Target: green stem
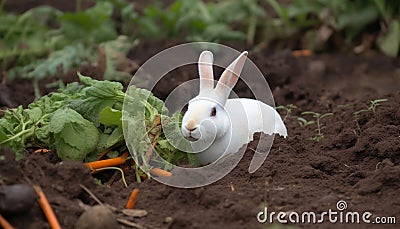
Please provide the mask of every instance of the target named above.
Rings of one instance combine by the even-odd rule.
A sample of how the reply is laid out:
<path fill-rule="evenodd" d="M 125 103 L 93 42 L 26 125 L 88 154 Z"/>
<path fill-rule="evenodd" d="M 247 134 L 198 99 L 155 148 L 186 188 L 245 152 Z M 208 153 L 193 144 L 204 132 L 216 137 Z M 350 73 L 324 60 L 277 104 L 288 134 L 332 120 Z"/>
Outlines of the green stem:
<path fill-rule="evenodd" d="M 38 79 L 34 78 L 33 80 L 33 84 L 35 99 L 39 99 L 41 97 L 40 93 L 40 89 Z"/>
<path fill-rule="evenodd" d="M 137 164 L 135 164 L 135 172 L 136 178 L 138 183 L 141 183 L 141 178 L 139 172 L 139 166 L 138 168 Z"/>
<path fill-rule="evenodd" d="M 249 25 L 247 35 L 247 42 L 249 45 L 253 45 L 256 31 L 256 27 L 257 23 L 256 16 L 253 14 L 249 21 Z"/>
<path fill-rule="evenodd" d="M 26 129 L 28 130 L 24 130 L 20 132 L 12 137 L 1 142 L 0 141 L 0 145 L 2 145 L 19 137 L 24 134 L 32 132 L 31 134 L 33 133 L 33 129 Z"/>
<path fill-rule="evenodd" d="M 26 129 L 25 129 L 28 124 L 30 124 L 31 121 L 29 121 L 25 123 L 23 121 L 23 117 L 20 118 L 22 119 L 18 118 L 18 119 L 22 124 L 22 131 L 19 132 L 13 136 L 8 139 L 4 140 L 5 141 L 0 142 L 0 145 L 2 145 L 19 137 L 27 133 L 33 134 L 34 132 L 34 128 Z M 50 116 L 50 114 L 46 114 L 42 116 L 35 124 L 36 125 L 42 121 L 49 116 Z"/>

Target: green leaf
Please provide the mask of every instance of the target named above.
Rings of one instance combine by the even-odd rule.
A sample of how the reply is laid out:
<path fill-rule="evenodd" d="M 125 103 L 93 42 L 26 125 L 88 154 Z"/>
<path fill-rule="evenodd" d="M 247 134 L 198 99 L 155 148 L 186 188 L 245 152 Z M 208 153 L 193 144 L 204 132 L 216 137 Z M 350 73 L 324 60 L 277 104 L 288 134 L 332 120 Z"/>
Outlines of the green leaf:
<path fill-rule="evenodd" d="M 111 18 L 113 11 L 113 5 L 109 2 L 102 1 L 104 2 L 97 2 L 96 5 L 88 9 L 83 12 L 66 12 L 62 15 L 60 19 L 61 29 L 66 36 L 71 40 L 90 40 L 96 43 L 102 42 L 108 40 L 112 40 L 116 38 L 117 34 L 114 26 L 112 22 Z"/>
<path fill-rule="evenodd" d="M 280 5 L 277 1 L 278 0 L 266 0 L 272 7 L 273 8 L 280 18 L 282 20 L 283 20 L 286 24 L 289 19 L 288 17 L 287 10 Z"/>
<path fill-rule="evenodd" d="M 62 159 L 62 160 L 81 161 L 85 158 L 86 154 L 84 153 L 79 149 L 70 145 L 66 142 L 65 142 L 63 138 L 58 135 L 55 135 L 55 144 L 57 152 L 58 157 Z"/>
<path fill-rule="evenodd" d="M 43 114 L 42 110 L 38 107 L 35 107 L 31 109 L 25 109 L 24 111 L 28 116 L 30 121 L 35 122 L 36 122 L 41 118 Z"/>
<path fill-rule="evenodd" d="M 119 128 L 115 128 L 111 133 L 112 134 L 106 134 L 104 133 L 100 134 L 98 143 L 96 148 L 96 152 L 99 153 L 103 152 L 106 149 L 118 143 L 123 141 L 124 139 L 122 128 L 118 127 Z"/>
<path fill-rule="evenodd" d="M 77 72 L 77 75 L 81 83 L 85 85 L 86 86 L 92 86 L 98 82 L 98 80 L 93 79 L 90 77 L 82 75 L 80 72 Z"/>
<path fill-rule="evenodd" d="M 68 84 L 63 88 L 61 88 L 58 90 L 59 94 L 62 94 L 66 96 L 75 96 L 80 93 L 84 86 L 80 84 L 77 82 L 73 82 Z"/>
<path fill-rule="evenodd" d="M 347 36 L 351 39 L 366 26 L 378 18 L 379 14 L 378 10 L 374 7 L 370 5 L 368 5 L 364 7 L 356 10 L 349 10 L 341 14 L 337 15 L 338 19 L 338 25 L 340 29 L 343 29 L 347 31 Z"/>
<path fill-rule="evenodd" d="M 44 96 L 39 99 L 28 105 L 28 108 L 32 110 L 36 109 L 40 109 L 43 115 L 52 113 L 58 109 L 66 105 L 67 96 L 61 93 L 54 93 L 48 96 Z M 27 109 L 24 111 L 27 112 Z"/>
<path fill-rule="evenodd" d="M 7 135 L 0 129 L 0 142 L 1 142 L 7 139 Z"/>
<path fill-rule="evenodd" d="M 92 96 L 102 98 L 107 98 L 118 97 L 115 99 L 123 100 L 124 94 L 122 91 L 123 90 L 123 86 L 121 83 L 117 82 L 113 82 L 105 80 L 106 81 L 99 81 L 82 75 L 82 74 L 78 73 L 78 76 L 81 82 L 87 86 L 81 91 L 87 94 L 87 96 Z"/>
<path fill-rule="evenodd" d="M 25 156 L 24 152 L 24 148 L 29 140 L 34 136 L 34 128 L 33 122 L 29 120 L 29 116 L 27 112 L 20 106 L 13 109 L 5 110 L 3 118 L 0 119 L 0 140 L 1 138 L 0 145 L 7 145 L 16 155 L 16 159 L 19 160 Z"/>
<path fill-rule="evenodd" d="M 306 15 L 312 13 L 318 13 L 322 10 L 324 6 L 319 4 L 309 4 L 308 2 L 300 0 L 301 1 L 294 1 L 293 4 L 289 4 L 287 7 L 287 16 L 291 18 Z"/>
<path fill-rule="evenodd" d="M 96 127 L 89 121 L 85 119 L 78 113 L 70 108 L 57 110 L 52 117 L 50 123 L 50 131 L 54 133 L 55 141 L 55 145 L 58 156 L 63 160 L 67 160 L 82 161 L 88 154 L 94 150 L 97 144 L 99 136 L 99 133 Z"/>
<path fill-rule="evenodd" d="M 40 127 L 36 127 L 35 130 L 35 136 L 39 142 L 46 144 L 46 146 L 51 146 L 52 136 L 50 132 L 49 125 L 49 121 L 45 121 L 41 123 Z"/>
<path fill-rule="evenodd" d="M 131 114 L 133 113 L 125 114 L 124 115 L 124 129 L 126 132 L 125 140 L 128 146 L 136 155 L 140 155 L 146 151 L 148 146 L 146 139 L 148 139 L 147 134 L 147 132 L 144 120 L 142 116 L 135 116 Z M 137 161 L 136 158 L 135 161 Z"/>
<path fill-rule="evenodd" d="M 397 57 L 400 47 L 400 21 L 398 20 L 393 20 L 389 25 L 389 26 L 388 30 L 386 34 L 382 35 L 378 38 L 377 43 L 381 51 L 387 55 L 393 57 Z"/>
<path fill-rule="evenodd" d="M 45 59 L 39 63 L 35 64 L 35 66 L 26 76 L 27 78 L 42 79 L 49 75 L 56 75 L 60 71 L 65 74 L 69 70 L 74 67 L 76 67 L 87 64 L 88 60 L 93 60 L 94 52 L 90 49 L 86 48 L 82 43 L 76 43 L 71 45 L 67 46 L 60 50 L 56 51 L 52 53 Z"/>
<path fill-rule="evenodd" d="M 164 106 L 164 102 L 158 98 L 154 96 L 151 92 L 145 89 L 138 88 L 133 85 L 131 85 L 128 89 L 126 93 L 128 97 L 126 101 L 126 102 L 130 104 L 128 105 L 133 107 L 138 106 L 138 108 L 144 105 L 148 110 L 146 111 L 149 112 L 157 112 L 160 114 L 164 115 L 168 114 L 168 109 Z M 147 115 L 151 116 L 149 117 L 152 121 L 155 115 L 152 113 Z M 151 109 L 155 109 L 155 111 L 151 111 Z M 141 109 L 136 109 L 139 110 Z"/>
<path fill-rule="evenodd" d="M 84 123 L 83 119 L 84 120 L 80 114 L 73 110 L 69 109 L 58 109 L 54 114 L 51 119 L 50 124 L 50 131 L 54 133 L 59 133 L 63 130 L 65 125 L 69 123 L 85 124 Z"/>
<path fill-rule="evenodd" d="M 101 111 L 100 116 L 100 123 L 107 126 L 117 126 L 121 127 L 122 125 L 122 111 L 113 109 L 112 108 L 108 106 Z"/>
<path fill-rule="evenodd" d="M 94 123 L 97 128 L 100 124 L 100 115 L 101 111 L 107 107 L 112 107 L 118 103 L 123 103 L 125 95 L 122 90 L 123 88 L 122 84 L 117 82 L 103 81 L 98 81 L 82 75 L 78 73 L 80 79 L 87 87 L 84 88 L 79 96 L 69 101 L 71 108 L 78 112 L 85 118 Z"/>

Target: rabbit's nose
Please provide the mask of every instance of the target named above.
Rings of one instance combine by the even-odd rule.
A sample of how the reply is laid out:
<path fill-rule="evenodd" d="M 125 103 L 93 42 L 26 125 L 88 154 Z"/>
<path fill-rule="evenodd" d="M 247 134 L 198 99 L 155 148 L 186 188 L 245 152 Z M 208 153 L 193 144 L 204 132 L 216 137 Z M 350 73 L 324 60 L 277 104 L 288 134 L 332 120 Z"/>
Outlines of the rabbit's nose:
<path fill-rule="evenodd" d="M 185 128 L 189 131 L 193 131 L 197 129 L 197 126 L 185 126 Z"/>

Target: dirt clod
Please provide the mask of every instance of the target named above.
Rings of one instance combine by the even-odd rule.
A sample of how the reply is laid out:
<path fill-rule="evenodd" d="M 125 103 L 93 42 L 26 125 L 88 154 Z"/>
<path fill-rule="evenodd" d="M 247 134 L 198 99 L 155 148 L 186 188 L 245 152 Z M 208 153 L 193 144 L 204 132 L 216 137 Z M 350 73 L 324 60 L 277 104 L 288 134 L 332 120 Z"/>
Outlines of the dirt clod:
<path fill-rule="evenodd" d="M 117 221 L 112 212 L 109 208 L 103 205 L 96 205 L 86 210 L 79 218 L 76 224 L 76 229 L 99 229 L 104 228 L 115 229 L 120 228 Z"/>
<path fill-rule="evenodd" d="M 31 185 L 25 184 L 15 184 L 13 185 L 6 185 L 0 186 L 0 214 L 19 214 L 27 211 L 31 209 L 35 202 L 37 198 L 37 196 Z"/>

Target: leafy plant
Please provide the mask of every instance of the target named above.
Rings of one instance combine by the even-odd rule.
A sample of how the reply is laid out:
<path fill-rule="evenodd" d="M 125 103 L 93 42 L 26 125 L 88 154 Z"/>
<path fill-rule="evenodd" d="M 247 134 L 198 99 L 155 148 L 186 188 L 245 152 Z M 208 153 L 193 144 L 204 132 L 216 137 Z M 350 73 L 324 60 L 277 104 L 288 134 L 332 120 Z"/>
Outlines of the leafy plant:
<path fill-rule="evenodd" d="M 333 34 L 344 34 L 345 38 L 347 42 L 357 42 L 357 36 L 363 33 L 371 33 L 364 31 L 372 25 L 379 25 L 379 29 L 375 29 L 374 33 L 379 36 L 374 41 L 381 51 L 387 55 L 394 57 L 398 55 L 400 44 L 400 23 L 398 15 L 400 14 L 400 6 L 396 1 L 386 0 L 369 0 L 365 1 L 361 0 L 349 1 L 342 0 L 338 1 L 316 0 L 296 0 L 284 6 L 280 5 L 276 0 L 266 0 L 272 7 L 278 16 L 277 19 L 268 20 L 266 24 L 266 37 L 268 41 L 276 39 L 285 39 L 294 35 L 301 33 L 303 34 L 303 48 L 315 49 L 319 49 L 323 48 Z"/>
<path fill-rule="evenodd" d="M 65 73 L 74 68 L 91 63 L 98 60 L 98 52 L 100 45 L 104 58 L 105 78 L 112 79 L 111 73 L 120 80 L 123 71 L 117 69 L 123 59 L 127 53 L 136 43 L 126 37 L 121 39 L 117 34 L 117 28 L 112 17 L 114 9 L 113 5 L 107 1 L 98 1 L 94 6 L 83 11 L 71 12 L 61 12 L 49 6 L 42 6 L 31 9 L 21 15 L 17 15 L 0 11 L 0 32 L 1 36 L 0 45 L 0 57 L 2 71 L 6 70 L 8 76 L 12 79 L 16 77 L 33 79 L 36 97 L 39 98 L 38 81 L 50 75 L 55 75 L 60 72 Z"/>
<path fill-rule="evenodd" d="M 73 61 L 77 54 L 73 55 L 69 53 L 78 53 L 70 49 L 75 48 L 84 52 L 94 48 L 91 46 L 102 42 L 115 39 L 117 35 L 111 20 L 111 15 L 114 7 L 109 3 L 98 3 L 94 6 L 84 11 L 75 13 L 69 12 L 63 13 L 51 7 L 45 6 L 36 7 L 19 16 L 1 11 L 0 19 L 5 21 L 1 30 L 4 35 L 2 42 L 4 47 L 1 51 L 0 56 L 3 61 L 7 64 L 13 61 L 15 66 L 25 66 L 33 61 L 43 59 L 39 63 L 47 60 L 50 65 L 50 73 L 57 72 L 57 66 L 68 67 L 64 62 Z M 37 70 L 37 74 L 30 68 L 25 68 L 17 72 L 23 76 L 31 78 L 34 77 L 42 78 L 47 72 Z M 72 47 L 63 52 L 70 56 L 61 64 L 57 64 L 63 55 L 61 53 L 55 54 L 59 58 L 54 58 L 54 56 L 46 56 L 58 50 L 62 50 L 68 46 Z M 55 24 L 58 27 L 51 26 L 50 22 Z M 32 74 L 27 76 L 22 73 L 30 73 Z M 54 63 L 50 61 L 56 59 Z"/>
<path fill-rule="evenodd" d="M 98 61 L 99 66 L 105 69 L 104 79 L 124 81 L 137 66 L 126 58 L 126 54 L 138 42 L 133 42 L 138 38 L 184 37 L 189 41 L 213 41 L 244 40 L 253 41 L 258 18 L 264 14 L 263 9 L 258 5 L 256 0 L 246 0 L 224 1 L 216 3 L 205 3 L 199 0 L 177 0 L 167 8 L 160 2 L 156 2 L 144 8 L 142 12 L 137 12 L 134 4 L 124 0 L 98 0 L 94 6 L 81 11 L 78 3 L 77 12 L 62 12 L 51 7 L 47 6 L 36 7 L 20 15 L 0 11 L 0 22 L 1 42 L 0 59 L 2 63 L 1 67 L 11 79 L 18 77 L 33 79 L 36 97 L 40 95 L 38 81 L 49 75 L 55 75 L 59 72 L 65 73 L 73 68 Z M 121 22 L 117 22 L 113 18 L 114 12 L 121 18 Z M 129 36 L 118 36 L 118 32 L 124 34 Z"/>
<path fill-rule="evenodd" d="M 25 154 L 25 149 L 31 147 L 47 148 L 54 149 L 62 160 L 84 161 L 88 162 L 93 161 L 106 149 L 115 146 L 121 148 L 120 152 L 124 151 L 125 143 L 122 128 L 122 104 L 125 98 L 135 112 L 131 112 L 126 120 L 134 131 L 129 139 L 129 146 L 145 158 L 148 147 L 146 139 L 150 139 L 153 146 L 164 158 L 173 164 L 180 160 L 186 155 L 178 151 L 166 140 L 159 120 L 162 116 L 167 122 L 174 123 L 181 121 L 178 113 L 171 118 L 166 116 L 167 112 L 163 102 L 152 95 L 149 91 L 132 86 L 128 87 L 127 92 L 122 92 L 123 86 L 117 82 L 95 80 L 77 73 L 81 83 L 74 82 L 69 84 L 63 89 L 43 97 L 32 103 L 24 110 L 22 106 L 4 111 L 4 117 L 0 119 L 0 145 L 6 145 L 16 152 L 17 159 L 21 159 Z M 147 163 L 148 169 L 151 169 L 152 165 Z M 145 111 L 142 117 L 140 111 Z"/>
<path fill-rule="evenodd" d="M 329 116 L 333 115 L 333 113 L 328 113 L 322 114 L 315 112 L 309 111 L 308 111 L 300 113 L 303 115 L 312 115 L 312 117 L 316 120 L 312 122 L 317 124 L 317 129 L 315 130 L 317 133 L 315 136 L 310 138 L 310 140 L 313 140 L 318 142 L 322 140 L 324 138 L 324 134 L 322 133 L 322 129 L 324 128 L 321 123 L 321 120 L 326 117 Z M 307 124 L 311 124 L 308 120 L 307 123 Z"/>
<path fill-rule="evenodd" d="M 178 0 L 165 8 L 161 2 L 157 2 L 145 8 L 139 16 L 127 16 L 129 23 L 138 27 L 136 34 L 140 37 L 154 38 L 167 37 L 183 37 L 188 41 L 211 41 L 216 42 L 247 39 L 251 43 L 253 40 L 258 18 L 265 14 L 263 9 L 258 5 L 256 0 L 242 0 L 211 2 L 206 2 L 199 0 Z M 234 22 L 240 28 L 233 28 Z"/>

